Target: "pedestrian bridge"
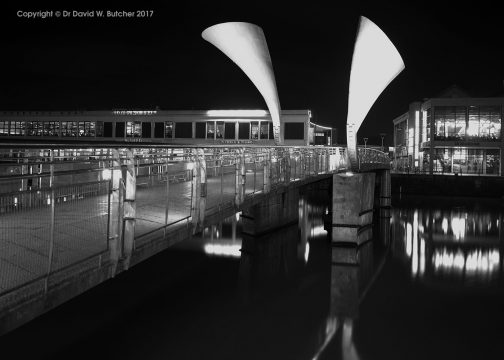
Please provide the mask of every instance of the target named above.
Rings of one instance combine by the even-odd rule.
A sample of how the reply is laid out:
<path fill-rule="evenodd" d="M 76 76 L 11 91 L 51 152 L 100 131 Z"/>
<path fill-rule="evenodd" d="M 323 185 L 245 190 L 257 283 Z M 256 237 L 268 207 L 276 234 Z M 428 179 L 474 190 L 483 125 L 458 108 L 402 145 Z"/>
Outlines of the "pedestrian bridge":
<path fill-rule="evenodd" d="M 297 198 L 290 195 L 289 191 L 338 173 L 350 174 L 351 170 L 346 147 L 222 146 L 113 145 L 91 144 L 32 145 L 19 143 L 2 145 L 0 155 L 0 285 L 0 333 L 7 331 L 134 265 L 177 242 L 189 237 L 207 225 L 241 211 L 244 215 L 261 212 L 257 204 L 273 209 L 277 203 L 288 201 L 297 212 Z M 363 173 L 389 169 L 388 155 L 372 148 L 358 148 L 359 171 Z M 285 220 L 281 206 L 272 218 L 278 226 Z"/>

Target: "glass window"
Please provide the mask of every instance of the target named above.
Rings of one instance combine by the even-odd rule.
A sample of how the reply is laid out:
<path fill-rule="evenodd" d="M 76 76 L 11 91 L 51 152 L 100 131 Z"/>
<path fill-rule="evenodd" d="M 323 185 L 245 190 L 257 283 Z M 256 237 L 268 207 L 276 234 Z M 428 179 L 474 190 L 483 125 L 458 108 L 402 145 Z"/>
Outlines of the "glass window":
<path fill-rule="evenodd" d="M 142 136 L 142 132 L 141 123 L 140 121 L 135 121 L 131 122 L 126 122 L 126 137 L 140 137 Z"/>
<path fill-rule="evenodd" d="M 455 136 L 457 139 L 461 139 L 465 138 L 466 126 L 466 107 L 461 106 L 457 106 L 456 108 L 455 106 Z"/>
<path fill-rule="evenodd" d="M 44 122 L 43 123 L 43 136 L 58 136 L 59 128 L 59 122 L 53 121 L 46 121 Z"/>
<path fill-rule="evenodd" d="M 124 138 L 125 134 L 125 123 L 121 121 L 122 122 L 116 122 L 116 126 L 115 135 L 116 138 Z"/>
<path fill-rule="evenodd" d="M 250 139 L 250 123 L 248 122 L 240 122 L 239 125 L 239 133 L 238 135 L 239 139 Z"/>
<path fill-rule="evenodd" d="M 470 106 L 468 110 L 468 119 L 467 136 L 470 138 L 478 137 L 479 135 L 479 108 L 475 106 Z"/>
<path fill-rule="evenodd" d="M 104 135 L 104 122 L 102 121 L 97 121 L 96 124 L 96 137 L 103 137 Z"/>
<path fill-rule="evenodd" d="M 234 139 L 236 138 L 235 131 L 235 123 L 233 122 L 226 122 L 225 125 L 225 139 Z"/>
<path fill-rule="evenodd" d="M 445 114 L 444 107 L 436 107 L 434 111 L 435 129 L 435 137 L 441 139 L 445 138 L 446 134 L 445 129 L 445 120 L 444 122 Z"/>
<path fill-rule="evenodd" d="M 192 122 L 188 122 L 186 123 L 180 122 L 175 125 L 175 138 L 192 138 Z"/>
<path fill-rule="evenodd" d="M 497 175 L 499 174 L 500 162 L 500 156 L 499 152 L 501 152 L 497 149 L 490 149 L 486 151 L 486 160 L 485 173 L 488 174 L 493 174 Z"/>
<path fill-rule="evenodd" d="M 206 122 L 197 122 L 196 125 L 195 133 L 195 137 L 198 139 L 205 139 L 206 133 Z"/>
<path fill-rule="evenodd" d="M 269 127 L 268 122 L 262 121 L 260 125 L 260 139 L 268 139 L 268 133 Z"/>
<path fill-rule="evenodd" d="M 19 121 L 11 121 L 10 124 L 10 135 L 16 136 L 25 135 L 25 122 Z"/>
<path fill-rule="evenodd" d="M 173 121 L 165 121 L 164 126 L 165 126 L 164 131 L 165 138 L 173 138 Z"/>
<path fill-rule="evenodd" d="M 43 132 L 43 130 L 42 123 L 38 121 L 28 121 L 26 127 L 26 134 L 29 136 L 42 136 Z"/>
<path fill-rule="evenodd" d="M 5 136 L 9 135 L 9 121 L 0 121 L 0 136 Z"/>
<path fill-rule="evenodd" d="M 482 174 L 483 170 L 483 150 L 479 149 L 468 149 L 467 152 L 468 153 L 467 160 L 467 171 L 468 173 L 477 174 Z"/>
<path fill-rule="evenodd" d="M 110 139 L 113 135 L 113 123 L 111 122 L 104 122 L 104 137 L 110 137 Z"/>
<path fill-rule="evenodd" d="M 215 139 L 215 122 L 213 121 L 208 121 L 207 124 L 207 139 Z"/>
<path fill-rule="evenodd" d="M 431 108 L 428 108 L 426 111 L 427 130 L 427 141 L 430 141 L 431 139 L 431 132 L 432 116 L 432 112 Z"/>
<path fill-rule="evenodd" d="M 259 134 L 259 122 L 254 121 L 252 122 L 251 123 L 251 139 L 254 140 L 258 140 Z"/>
<path fill-rule="evenodd" d="M 77 122 L 64 121 L 62 122 L 61 123 L 61 136 L 66 137 L 73 137 L 77 136 Z"/>
<path fill-rule="evenodd" d="M 222 121 L 217 121 L 216 124 L 216 139 L 222 139 L 224 135 L 224 122 Z"/>
<path fill-rule="evenodd" d="M 141 122 L 141 131 L 140 136 L 144 138 L 151 138 L 151 122 L 149 121 L 143 121 L 145 122 Z"/>
<path fill-rule="evenodd" d="M 155 123 L 154 124 L 154 137 L 157 138 L 164 138 L 164 123 L 162 122 L 157 122 Z"/>

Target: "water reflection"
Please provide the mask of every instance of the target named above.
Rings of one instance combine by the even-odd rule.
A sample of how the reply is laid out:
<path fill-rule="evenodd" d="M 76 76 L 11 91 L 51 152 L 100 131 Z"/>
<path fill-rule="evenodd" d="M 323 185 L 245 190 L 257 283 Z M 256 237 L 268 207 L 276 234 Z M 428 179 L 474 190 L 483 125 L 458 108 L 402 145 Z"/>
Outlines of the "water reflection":
<path fill-rule="evenodd" d="M 468 284 L 486 283 L 490 280 L 500 279 L 502 275 L 501 266 L 502 256 L 501 252 L 502 234 L 501 228 L 502 220 L 502 212 L 468 208 L 457 206 L 450 208 L 439 208 L 407 207 L 394 210 L 392 219 L 394 244 L 393 249 L 394 255 L 409 264 L 411 277 L 426 280 L 440 279 L 447 277 L 451 279 L 456 278 L 460 282 Z"/>

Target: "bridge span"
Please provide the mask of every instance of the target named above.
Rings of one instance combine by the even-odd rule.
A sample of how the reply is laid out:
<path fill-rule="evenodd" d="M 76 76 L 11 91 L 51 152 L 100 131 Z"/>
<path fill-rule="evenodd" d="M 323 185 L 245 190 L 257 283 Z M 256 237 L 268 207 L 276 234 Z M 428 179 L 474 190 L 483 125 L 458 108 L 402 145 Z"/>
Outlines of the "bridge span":
<path fill-rule="evenodd" d="M 354 242 L 359 244 L 369 238 L 367 231 L 372 220 L 375 179 L 379 179 L 379 205 L 385 210 L 390 204 L 389 160 L 387 155 L 375 149 L 363 148 L 358 149 L 359 171 L 351 171 L 346 147 L 185 146 L 66 144 L 50 145 L 13 143 L 3 144 L 0 150 L 0 279 L 0 333 L 5 333 L 178 242 L 190 237 L 205 227 L 238 212 L 247 220 L 249 233 L 260 234 L 298 219 L 299 188 L 323 179 L 333 178 L 332 238 L 334 242 Z"/>

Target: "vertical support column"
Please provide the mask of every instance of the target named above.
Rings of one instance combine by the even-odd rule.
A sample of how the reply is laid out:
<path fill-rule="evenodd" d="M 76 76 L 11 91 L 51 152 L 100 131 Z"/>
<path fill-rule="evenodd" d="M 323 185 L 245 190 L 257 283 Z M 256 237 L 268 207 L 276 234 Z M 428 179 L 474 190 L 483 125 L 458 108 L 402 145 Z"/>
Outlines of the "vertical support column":
<path fill-rule="evenodd" d="M 206 208 L 207 190 L 207 168 L 205 154 L 204 149 L 200 148 L 196 151 L 198 151 L 199 163 L 200 185 L 201 190 L 198 205 L 199 207 L 198 226 L 203 226 Z"/>
<path fill-rule="evenodd" d="M 168 174 L 169 166 L 169 158 L 168 149 L 166 149 L 165 160 L 165 165 L 166 169 L 164 173 L 165 173 L 166 178 L 165 203 L 165 222 L 164 233 L 164 237 L 166 237 L 168 221 L 169 217 L 169 188 L 170 190 L 169 181 L 169 172 Z"/>
<path fill-rule="evenodd" d="M 47 275 L 45 279 L 44 290 L 46 294 L 48 290 L 49 281 L 49 277 L 52 271 L 53 258 L 54 250 L 54 243 L 55 221 L 55 203 L 54 180 L 54 150 L 50 150 L 50 174 L 49 185 L 51 190 L 50 199 L 51 206 L 50 213 L 51 211 L 50 222 L 51 220 L 50 227 L 50 240 L 49 247 L 48 262 Z"/>
<path fill-rule="evenodd" d="M 284 179 L 285 184 L 289 184 L 291 179 L 291 162 L 290 164 L 291 158 L 290 154 L 291 152 L 291 148 L 289 148 L 284 151 L 285 170 L 285 174 Z"/>
<path fill-rule="evenodd" d="M 125 172 L 125 193 L 123 205 L 123 220 L 124 224 L 123 241 L 124 270 L 128 270 L 134 245 L 136 214 L 136 205 L 135 201 L 136 197 L 136 182 L 135 161 L 133 153 L 130 149 L 126 151 L 127 158 Z"/>
<path fill-rule="evenodd" d="M 199 200 L 201 193 L 201 183 L 200 166 L 198 154 L 196 149 L 191 150 L 193 154 L 192 158 L 193 162 L 192 177 L 192 185 L 191 218 L 193 226 L 193 233 L 196 233 L 196 230 L 199 218 Z"/>
<path fill-rule="evenodd" d="M 319 171 L 319 152 L 316 150 L 313 151 L 314 165 L 314 174 L 315 176 L 318 175 Z"/>
<path fill-rule="evenodd" d="M 271 154 L 269 150 L 265 149 L 266 153 L 264 161 L 263 170 L 263 190 L 265 193 L 269 193 L 271 189 L 271 175 L 270 177 L 271 169 Z"/>
<path fill-rule="evenodd" d="M 371 226 L 373 218 L 373 212 L 375 177 L 375 173 L 355 173 L 350 175 L 344 174 L 333 174 L 332 237 L 333 243 L 352 243 L 358 245 L 370 239 L 372 234 L 371 230 Z"/>
<path fill-rule="evenodd" d="M 244 195 L 245 178 L 244 180 L 245 175 L 245 171 L 244 156 L 243 149 L 237 149 L 235 155 L 235 205 L 238 206 L 243 202 Z"/>
<path fill-rule="evenodd" d="M 109 230 L 108 237 L 111 265 L 111 271 L 110 275 L 111 277 L 115 276 L 120 255 L 122 226 L 122 203 L 123 197 L 121 193 L 122 185 L 122 173 L 120 165 L 120 157 L 117 149 L 111 149 L 111 188 L 109 194 L 110 209 L 109 214 Z"/>
<path fill-rule="evenodd" d="M 391 183 L 390 170 L 382 170 L 379 175 L 380 177 L 380 185 L 379 206 L 379 210 L 380 217 L 385 217 L 390 218 L 391 216 L 390 211 L 391 213 Z"/>
<path fill-rule="evenodd" d="M 245 148 L 241 149 L 241 165 L 240 169 L 241 173 L 241 202 L 243 202 L 245 198 L 246 192 L 246 167 Z"/>

